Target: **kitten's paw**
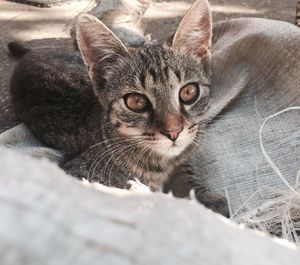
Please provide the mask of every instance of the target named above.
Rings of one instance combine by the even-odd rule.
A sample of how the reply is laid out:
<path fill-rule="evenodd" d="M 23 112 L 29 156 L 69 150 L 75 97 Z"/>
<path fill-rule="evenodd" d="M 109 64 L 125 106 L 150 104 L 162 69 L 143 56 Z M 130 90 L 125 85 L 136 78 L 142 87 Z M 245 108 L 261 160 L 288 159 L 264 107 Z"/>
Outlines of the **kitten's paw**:
<path fill-rule="evenodd" d="M 206 191 L 203 194 L 203 191 L 198 191 L 196 190 L 194 194 L 197 200 L 202 204 L 215 212 L 219 213 L 228 218 L 230 217 L 230 215 L 228 203 L 225 197 L 224 196 Z"/>
<path fill-rule="evenodd" d="M 136 178 L 134 180 L 130 180 L 127 182 L 127 186 L 128 190 L 136 192 L 145 193 L 151 192 L 150 188 L 142 183 Z"/>

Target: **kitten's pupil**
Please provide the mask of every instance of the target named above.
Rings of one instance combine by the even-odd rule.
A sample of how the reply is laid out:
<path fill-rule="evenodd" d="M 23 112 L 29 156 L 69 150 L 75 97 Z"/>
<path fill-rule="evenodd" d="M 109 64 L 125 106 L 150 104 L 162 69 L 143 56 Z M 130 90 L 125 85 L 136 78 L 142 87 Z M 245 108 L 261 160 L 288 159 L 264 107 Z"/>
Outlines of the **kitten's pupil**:
<path fill-rule="evenodd" d="M 184 104 L 188 104 L 188 105 L 193 103 L 198 99 L 199 95 L 199 88 L 197 84 L 192 83 L 187 85 L 182 88 L 181 89 L 179 95 L 180 101 Z"/>
<path fill-rule="evenodd" d="M 149 102 L 147 98 L 143 95 L 137 93 L 133 93 L 125 96 L 125 102 L 127 107 L 131 110 L 137 112 L 142 112 L 146 111 L 149 106 Z"/>

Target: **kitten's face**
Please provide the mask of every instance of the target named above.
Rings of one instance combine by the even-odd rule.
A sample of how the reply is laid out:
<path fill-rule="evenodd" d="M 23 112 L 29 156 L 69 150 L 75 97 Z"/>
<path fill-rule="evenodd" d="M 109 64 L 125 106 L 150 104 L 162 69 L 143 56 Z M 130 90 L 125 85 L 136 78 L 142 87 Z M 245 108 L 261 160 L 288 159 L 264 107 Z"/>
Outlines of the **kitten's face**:
<path fill-rule="evenodd" d="M 112 68 L 104 90 L 105 96 L 100 98 L 105 98 L 108 104 L 107 120 L 111 122 L 112 126 L 107 133 L 129 139 L 134 143 L 139 143 L 141 149 L 147 149 L 166 158 L 170 158 L 178 156 L 190 145 L 198 143 L 201 129 L 200 123 L 202 114 L 206 111 L 208 102 L 208 91 L 209 79 L 204 75 L 203 66 L 200 60 L 194 56 L 190 56 L 186 53 L 174 50 L 168 47 L 154 46 L 150 46 L 134 53 L 120 62 L 116 68 Z"/>
<path fill-rule="evenodd" d="M 78 45 L 85 63 L 88 67 L 94 90 L 105 110 L 106 124 L 103 128 L 107 139 L 128 139 L 133 146 L 138 146 L 142 157 L 144 151 L 150 151 L 164 157 L 170 158 L 178 156 L 194 143 L 198 142 L 201 129 L 201 115 L 206 111 L 208 100 L 208 88 L 210 77 L 210 69 L 211 17 L 207 0 L 197 0 L 187 12 L 174 35 L 172 47 L 149 46 L 130 54 L 118 38 L 102 23 L 92 16 L 84 15 L 79 18 L 77 25 L 77 35 Z"/>

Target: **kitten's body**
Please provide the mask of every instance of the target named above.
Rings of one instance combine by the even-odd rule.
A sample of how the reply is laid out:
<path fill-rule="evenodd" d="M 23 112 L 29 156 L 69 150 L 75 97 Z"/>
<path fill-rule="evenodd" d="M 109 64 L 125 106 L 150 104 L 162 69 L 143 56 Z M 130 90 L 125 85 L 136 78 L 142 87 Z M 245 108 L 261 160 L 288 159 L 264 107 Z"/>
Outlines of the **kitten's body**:
<path fill-rule="evenodd" d="M 11 92 L 13 96 L 13 105 L 18 116 L 32 131 L 41 140 L 48 145 L 53 147 L 61 151 L 68 157 L 73 157 L 79 154 L 89 147 L 97 142 L 101 141 L 101 132 L 99 129 L 102 123 L 101 117 L 101 106 L 93 93 L 87 72 L 79 53 L 74 52 L 46 50 L 37 52 L 30 52 L 22 58 L 14 71 L 11 81 Z"/>
<path fill-rule="evenodd" d="M 41 141 L 67 154 L 68 161 L 62 167 L 73 176 L 99 182 L 106 185 L 125 188 L 129 180 L 137 179 L 154 190 L 159 190 L 167 181 L 172 187 L 172 179 L 179 175 L 192 188 L 196 190 L 197 197 L 201 202 L 226 215 L 227 211 L 226 204 L 222 197 L 208 193 L 204 187 L 197 182 L 188 166 L 184 164 L 190 154 L 198 147 L 205 125 L 201 115 L 207 111 L 211 71 L 210 66 L 211 21 L 206 0 L 198 0 L 188 12 L 175 35 L 172 47 L 152 46 L 145 47 L 130 53 L 106 26 L 91 16 L 82 16 L 77 27 L 77 40 L 84 62 L 89 67 L 87 72 L 77 53 L 65 54 L 36 53 L 31 52 L 24 56 L 14 72 L 11 83 L 12 98 L 16 113 Z M 203 9 L 203 18 L 198 14 Z"/>

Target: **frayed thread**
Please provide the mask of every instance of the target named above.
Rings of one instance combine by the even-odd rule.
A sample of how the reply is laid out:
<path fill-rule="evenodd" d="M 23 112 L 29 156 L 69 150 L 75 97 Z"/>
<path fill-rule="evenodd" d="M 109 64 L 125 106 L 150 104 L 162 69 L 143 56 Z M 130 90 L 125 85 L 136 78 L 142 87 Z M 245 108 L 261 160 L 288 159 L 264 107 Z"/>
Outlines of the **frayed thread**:
<path fill-rule="evenodd" d="M 247 210 L 240 214 L 236 211 L 231 219 L 243 224 L 247 227 L 250 228 L 262 231 L 272 236 L 283 238 L 300 245 L 300 170 L 296 177 L 296 183 L 294 187 L 288 182 L 280 170 L 272 160 L 265 149 L 262 137 L 262 134 L 265 126 L 268 121 L 286 112 L 294 110 L 300 110 L 300 106 L 293 106 L 285 109 L 269 116 L 263 121 L 259 131 L 259 138 L 260 148 L 264 157 L 270 166 L 276 173 L 277 175 L 283 182 L 288 189 L 274 192 L 275 195 L 273 199 L 267 201 L 258 207 L 250 209 L 246 206 L 250 199 L 243 205 L 245 211 L 245 207 Z M 254 193 L 251 198 L 257 194 L 258 193 Z"/>

